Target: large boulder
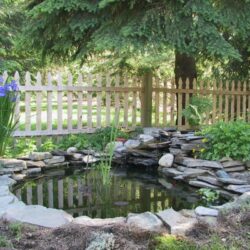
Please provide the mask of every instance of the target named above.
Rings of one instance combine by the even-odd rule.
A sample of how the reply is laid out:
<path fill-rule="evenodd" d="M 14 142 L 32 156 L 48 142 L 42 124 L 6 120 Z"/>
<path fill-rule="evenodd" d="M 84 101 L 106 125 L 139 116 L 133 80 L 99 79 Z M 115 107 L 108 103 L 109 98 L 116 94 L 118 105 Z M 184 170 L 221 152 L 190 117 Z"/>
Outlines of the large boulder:
<path fill-rule="evenodd" d="M 38 205 L 27 205 L 29 206 L 19 207 L 12 207 L 7 210 L 3 216 L 3 220 L 4 219 L 8 221 L 14 221 L 32 224 L 45 227 L 51 228 L 55 228 L 69 223 L 73 221 L 73 217 L 62 210 L 48 208 Z"/>
<path fill-rule="evenodd" d="M 160 158 L 159 163 L 160 166 L 163 167 L 169 168 L 172 167 L 174 159 L 174 155 L 169 153 L 168 153 L 164 155 Z"/>
<path fill-rule="evenodd" d="M 163 222 L 164 220 L 164 224 L 168 226 L 169 229 L 171 234 L 179 235 L 183 235 L 195 225 L 196 222 L 197 224 L 197 220 L 196 218 L 188 217 L 183 216 L 181 213 L 177 212 L 171 208 L 169 209 L 168 209 L 158 212 L 157 215 Z"/>
<path fill-rule="evenodd" d="M 30 160 L 35 161 L 42 161 L 47 159 L 51 159 L 52 158 L 52 154 L 48 152 L 32 152 L 31 154 L 30 152 L 29 158 Z"/>
<path fill-rule="evenodd" d="M 98 226 L 103 226 L 117 224 L 121 224 L 125 223 L 125 217 L 105 218 L 107 219 L 105 219 L 97 218 L 93 219 L 87 216 L 82 216 L 75 218 L 73 221 L 73 223 L 82 225 L 87 226 L 94 226 L 94 227 Z"/>
<path fill-rule="evenodd" d="M 212 216 L 217 217 L 218 215 L 218 210 L 216 209 L 209 208 L 201 206 L 197 206 L 199 207 L 196 207 L 195 212 L 198 216 Z"/>
<path fill-rule="evenodd" d="M 52 158 L 44 160 L 44 162 L 48 165 L 57 165 L 64 162 L 65 161 L 65 157 L 63 156 L 53 156 Z"/>
<path fill-rule="evenodd" d="M 138 148 L 141 144 L 140 140 L 138 140 L 130 139 L 126 141 L 124 145 L 127 149 L 129 149 Z"/>
<path fill-rule="evenodd" d="M 27 167 L 26 162 L 22 160 L 10 159 L 0 159 L 0 168 L 18 169 L 15 171 L 26 169 Z"/>
<path fill-rule="evenodd" d="M 126 222 L 129 227 L 135 229 L 139 229 L 147 231 L 158 232 L 162 232 L 166 231 L 164 227 L 163 223 L 157 216 L 150 212 L 144 212 L 146 213 L 136 214 L 130 213 L 128 214 Z"/>

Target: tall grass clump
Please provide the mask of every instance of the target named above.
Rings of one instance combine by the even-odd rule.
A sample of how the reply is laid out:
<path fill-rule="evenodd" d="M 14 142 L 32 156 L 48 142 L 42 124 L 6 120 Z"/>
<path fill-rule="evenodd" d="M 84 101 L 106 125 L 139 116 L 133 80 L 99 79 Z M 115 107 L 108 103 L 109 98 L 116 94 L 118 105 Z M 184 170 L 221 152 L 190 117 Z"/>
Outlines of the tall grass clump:
<path fill-rule="evenodd" d="M 14 111 L 15 111 L 18 88 L 16 81 L 13 80 L 9 82 L 7 80 L 6 83 L 2 77 L 0 77 L 0 156 L 3 156 L 5 152 L 7 144 L 16 126 L 16 122 L 14 120 Z"/>

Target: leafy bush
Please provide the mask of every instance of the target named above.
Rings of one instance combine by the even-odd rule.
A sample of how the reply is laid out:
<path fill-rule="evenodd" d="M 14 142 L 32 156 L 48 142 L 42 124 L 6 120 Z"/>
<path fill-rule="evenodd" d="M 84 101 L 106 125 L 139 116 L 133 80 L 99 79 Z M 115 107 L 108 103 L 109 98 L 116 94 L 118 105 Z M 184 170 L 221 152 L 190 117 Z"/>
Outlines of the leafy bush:
<path fill-rule="evenodd" d="M 197 191 L 197 192 L 201 197 L 205 204 L 203 205 L 211 205 L 215 203 L 217 200 L 218 202 L 219 196 L 219 192 L 216 190 L 212 190 L 208 188 L 202 188 Z"/>
<path fill-rule="evenodd" d="M 104 150 L 105 146 L 110 142 L 110 136 L 112 133 L 112 127 L 107 127 L 105 128 L 97 129 L 95 133 L 91 134 L 87 134 L 69 135 L 63 138 L 59 144 L 58 147 L 61 149 L 66 149 L 73 146 L 79 148 L 90 148 L 95 149 L 100 151 Z M 123 130 L 118 130 L 116 134 L 116 137 L 121 137 L 127 139 L 131 136 L 127 133 L 122 131 Z"/>
<path fill-rule="evenodd" d="M 3 156 L 5 152 L 7 145 L 13 131 L 14 131 L 16 124 L 14 121 L 14 113 L 16 105 L 16 101 L 17 93 L 18 89 L 17 84 L 13 79 L 11 82 L 4 82 L 4 78 L 0 77 L 0 156 Z"/>
<path fill-rule="evenodd" d="M 184 109 L 182 113 L 185 118 L 187 119 L 188 123 L 192 126 L 198 126 L 202 125 L 208 111 L 209 112 L 212 108 L 212 103 L 211 99 L 205 97 L 193 96 L 190 101 L 190 104 Z"/>
<path fill-rule="evenodd" d="M 207 144 L 207 148 L 199 155 L 203 158 L 211 160 L 218 160 L 224 157 L 230 157 L 235 160 L 250 160 L 250 124 L 243 121 L 237 120 L 239 121 L 229 122 L 227 123 L 223 122 L 219 122 L 206 128 L 201 131 L 201 134 L 206 137 Z"/>

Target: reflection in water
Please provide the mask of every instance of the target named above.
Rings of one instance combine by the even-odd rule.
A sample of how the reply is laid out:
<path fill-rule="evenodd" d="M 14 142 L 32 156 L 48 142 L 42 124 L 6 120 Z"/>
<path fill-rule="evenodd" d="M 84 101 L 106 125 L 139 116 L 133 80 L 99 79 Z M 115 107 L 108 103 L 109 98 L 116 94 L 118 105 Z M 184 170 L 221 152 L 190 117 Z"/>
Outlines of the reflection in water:
<path fill-rule="evenodd" d="M 29 204 L 37 204 L 52 208 L 60 208 L 75 216 L 87 215 L 93 218 L 104 218 L 109 217 L 124 216 L 131 212 L 137 213 L 147 211 L 156 212 L 171 207 L 177 210 L 185 208 L 190 208 L 197 204 L 198 201 L 197 196 L 194 192 L 190 192 L 189 187 L 175 184 L 174 182 L 166 182 L 166 180 L 160 179 L 156 176 L 133 172 L 119 171 L 112 171 L 111 182 L 107 185 L 103 185 L 101 173 L 95 169 L 82 174 L 67 176 L 59 178 L 49 177 L 25 183 L 23 186 L 16 186 L 14 191 L 19 199 Z M 160 182 L 164 184 L 163 187 Z"/>

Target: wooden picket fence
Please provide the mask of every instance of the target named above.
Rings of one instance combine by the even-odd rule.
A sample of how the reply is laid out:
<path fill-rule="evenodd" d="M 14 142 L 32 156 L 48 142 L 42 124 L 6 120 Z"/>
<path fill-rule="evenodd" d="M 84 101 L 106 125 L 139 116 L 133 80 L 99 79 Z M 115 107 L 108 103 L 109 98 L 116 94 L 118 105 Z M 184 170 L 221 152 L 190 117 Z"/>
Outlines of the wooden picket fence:
<path fill-rule="evenodd" d="M 76 133 L 93 132 L 97 128 L 108 126 L 114 121 L 124 128 L 134 128 L 137 126 L 152 126 L 159 127 L 176 126 L 179 128 L 188 128 L 188 123 L 182 124 L 182 101 L 185 100 L 185 105 L 189 104 L 192 95 L 197 95 L 211 98 L 213 101 L 213 107 L 211 111 L 206 114 L 205 124 L 211 124 L 221 120 L 227 121 L 239 119 L 239 118 L 250 122 L 250 84 L 246 82 L 222 81 L 194 81 L 192 90 L 188 79 L 184 84 L 180 79 L 177 89 L 175 81 L 155 78 L 148 74 L 141 78 L 123 77 L 109 74 L 101 75 L 91 75 L 93 74 L 75 76 L 70 73 L 66 74 L 59 73 L 55 74 L 48 73 L 42 76 L 39 72 L 35 75 L 28 72 L 21 78 L 17 72 L 14 77 L 20 86 L 20 94 L 17 103 L 15 117 L 20 120 L 18 128 L 13 135 L 19 137 L 34 136 L 38 137 L 45 136 L 56 136 Z M 7 79 L 7 72 L 2 75 Z"/>

